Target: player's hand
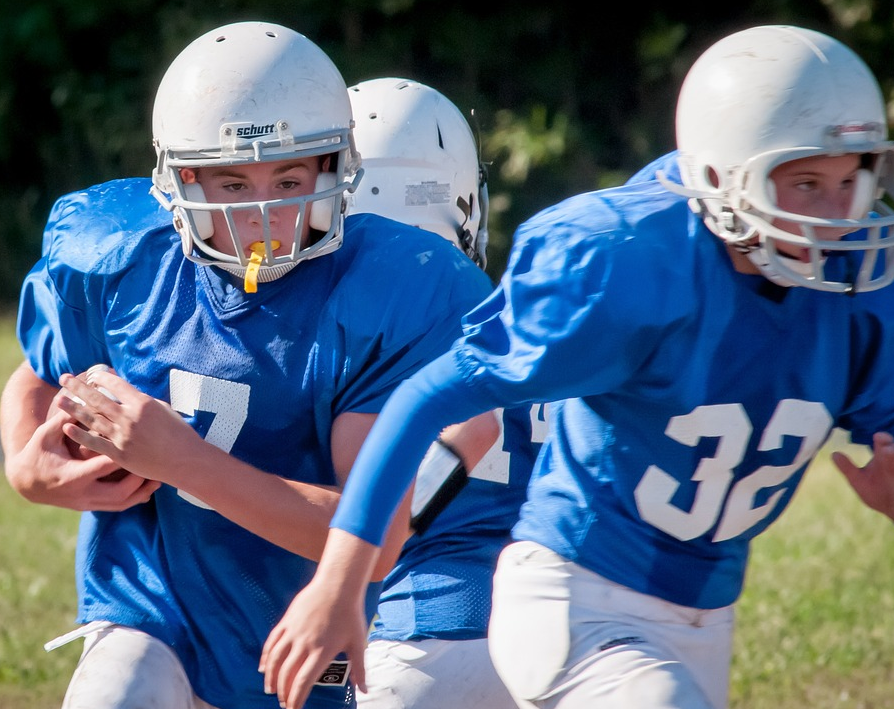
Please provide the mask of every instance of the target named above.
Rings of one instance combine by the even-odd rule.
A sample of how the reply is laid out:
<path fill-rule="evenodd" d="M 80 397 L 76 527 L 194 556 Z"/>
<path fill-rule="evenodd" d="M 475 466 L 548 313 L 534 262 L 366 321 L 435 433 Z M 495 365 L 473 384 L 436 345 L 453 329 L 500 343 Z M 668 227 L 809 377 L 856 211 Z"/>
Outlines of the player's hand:
<path fill-rule="evenodd" d="M 316 574 L 309 584 L 296 596 L 282 618 L 269 635 L 262 652 L 258 671 L 264 673 L 265 692 L 277 694 L 281 705 L 289 709 L 301 709 L 314 685 L 339 652 L 345 653 L 350 664 L 350 678 L 361 691 L 366 690 L 363 660 L 369 626 L 364 611 L 365 592 L 370 575 L 378 555 L 378 549 L 339 529 L 332 529 Z"/>
<path fill-rule="evenodd" d="M 64 432 L 77 443 L 90 450 L 114 460 L 120 467 L 145 478 L 177 486 L 181 475 L 189 466 L 175 464 L 186 462 L 202 439 L 168 404 L 143 393 L 110 371 L 91 371 L 90 384 L 80 378 L 65 374 L 58 380 L 67 396 L 59 399 L 59 405 L 74 421 L 64 426 Z"/>
<path fill-rule="evenodd" d="M 864 468 L 859 467 L 844 453 L 835 451 L 832 455 L 832 460 L 864 503 L 869 507 L 886 515 L 894 521 L 894 437 L 885 432 L 879 432 L 873 435 L 873 456 Z"/>
<path fill-rule="evenodd" d="M 147 502 L 158 487 L 158 483 L 122 471 L 115 461 L 82 449 L 64 434 L 64 426 L 73 424 L 71 418 L 54 403 L 48 412 L 46 421 L 37 428 L 27 444 L 13 456 L 8 456 L 5 462 L 9 476 L 16 479 L 16 489 L 27 499 L 33 502 L 82 511 L 118 511 Z"/>
<path fill-rule="evenodd" d="M 314 685 L 338 653 L 344 651 L 350 663 L 350 676 L 355 685 L 365 691 L 363 660 L 368 627 L 362 607 L 350 602 L 343 606 L 338 589 L 327 589 L 325 584 L 312 581 L 295 598 L 278 624 L 273 628 L 263 648 L 259 669 L 264 675 L 265 692 L 277 694 L 282 706 L 291 709 L 301 709 Z"/>

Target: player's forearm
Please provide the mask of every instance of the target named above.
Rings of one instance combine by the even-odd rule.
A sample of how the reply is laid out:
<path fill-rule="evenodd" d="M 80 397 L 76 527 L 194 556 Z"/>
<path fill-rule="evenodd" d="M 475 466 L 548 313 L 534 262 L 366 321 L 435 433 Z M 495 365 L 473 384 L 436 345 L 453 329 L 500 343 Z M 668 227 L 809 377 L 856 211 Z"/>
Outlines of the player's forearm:
<path fill-rule="evenodd" d="M 236 459 L 207 443 L 207 455 L 201 455 L 180 467 L 182 471 L 180 489 L 202 501 L 233 522 L 261 537 L 294 553 L 315 561 L 319 560 L 325 543 L 330 521 L 340 498 L 339 492 L 333 488 L 294 481 L 261 471 Z"/>
<path fill-rule="evenodd" d="M 19 455 L 30 441 L 38 427 L 46 420 L 47 412 L 58 389 L 38 378 L 27 363 L 22 363 L 13 373 L 8 380 L 0 400 L 0 437 L 5 457 L 5 473 L 12 487 L 28 498 L 28 489 L 33 485 L 38 472 L 28 461 Z"/>
<path fill-rule="evenodd" d="M 46 419 L 46 415 L 53 398 L 58 390 L 37 377 L 27 363 L 22 363 L 9 378 L 5 386 L 0 404 L 0 435 L 4 452 L 7 456 L 17 453 L 27 444 L 37 427 Z"/>
<path fill-rule="evenodd" d="M 374 546 L 351 534 L 338 529 L 332 529 L 329 534 L 315 578 L 326 582 L 336 592 L 344 597 L 358 598 L 365 592 L 381 551 L 379 547 Z"/>
<path fill-rule="evenodd" d="M 429 364 L 400 386 L 388 400 L 360 451 L 347 483 L 341 502 L 333 519 L 332 525 L 376 545 L 381 545 L 395 512 L 409 487 L 426 451 L 441 431 L 449 425 L 470 419 L 494 408 L 470 395 L 470 389 L 448 354 Z"/>
<path fill-rule="evenodd" d="M 412 496 L 412 491 L 407 494 L 399 507 L 385 536 L 379 551 L 378 558 L 372 573 L 371 580 L 377 582 L 383 580 L 393 568 L 399 557 L 404 545 L 413 533 L 410 527 L 410 511 Z M 340 530 L 334 529 L 340 534 L 348 534 Z"/>
<path fill-rule="evenodd" d="M 463 423 L 450 426 L 442 432 L 442 437 L 459 455 L 466 470 L 473 469 L 498 438 L 501 426 L 493 412 L 486 412 Z M 413 497 L 412 487 L 395 514 L 383 541 L 380 554 L 373 573 L 372 581 L 380 581 L 390 572 L 397 560 L 404 544 L 411 535 L 410 518 Z"/>
<path fill-rule="evenodd" d="M 319 486 L 284 479 L 239 463 L 244 469 L 240 471 L 233 469 L 206 480 L 206 485 L 190 485 L 194 494 L 229 519 L 259 536 L 292 552 L 314 561 L 320 561 L 327 539 L 331 520 L 340 499 L 340 490 L 331 487 Z M 409 496 L 395 515 L 394 522 L 377 554 L 373 569 L 368 577 L 374 581 L 380 581 L 391 571 L 409 534 Z M 251 494 L 244 493 L 246 485 L 250 487 Z M 241 491 L 233 495 L 232 490 Z"/>
<path fill-rule="evenodd" d="M 459 454 L 466 469 L 471 471 L 484 456 L 499 437 L 501 427 L 495 413 L 491 411 L 479 415 L 463 423 L 450 426 L 443 431 L 440 438 Z"/>

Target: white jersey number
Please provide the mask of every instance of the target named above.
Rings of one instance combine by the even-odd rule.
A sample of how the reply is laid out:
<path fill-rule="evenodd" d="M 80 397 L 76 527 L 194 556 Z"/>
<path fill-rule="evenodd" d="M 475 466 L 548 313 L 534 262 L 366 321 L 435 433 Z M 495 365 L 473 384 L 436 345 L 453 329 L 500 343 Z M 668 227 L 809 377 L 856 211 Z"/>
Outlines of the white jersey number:
<path fill-rule="evenodd" d="M 500 421 L 500 434 L 496 441 L 469 474 L 470 477 L 508 485 L 510 474 L 510 454 L 504 450 L 504 438 L 503 409 L 494 409 L 495 413 Z M 548 409 L 546 404 L 536 404 L 530 408 L 530 414 L 532 430 L 531 439 L 532 443 L 543 443 L 548 429 Z"/>
<path fill-rule="evenodd" d="M 214 418 L 205 437 L 206 441 L 229 453 L 244 425 L 248 415 L 248 406 L 250 391 L 249 385 L 173 369 L 170 373 L 170 402 L 173 409 L 188 416 L 194 416 L 198 410 L 215 414 Z M 209 505 L 179 489 L 178 494 L 188 501 L 200 507 L 212 509 Z"/>
<path fill-rule="evenodd" d="M 789 399 L 780 401 L 759 442 L 758 451 L 778 450 L 785 436 L 801 438 L 801 445 L 791 464 L 780 466 L 762 466 L 732 486 L 734 468 L 741 462 L 754 429 L 744 409 L 738 404 L 699 406 L 689 414 L 672 418 L 664 433 L 677 442 L 693 447 L 704 437 L 719 438 L 715 456 L 701 460 L 691 479 L 697 486 L 693 502 L 688 512 L 670 502 L 680 483 L 657 466 L 650 466 L 634 492 L 639 513 L 644 520 L 665 532 L 683 541 L 703 535 L 720 519 L 712 541 L 717 542 L 731 539 L 745 532 L 770 514 L 784 493 L 781 489 L 772 494 L 764 504 L 755 505 L 759 490 L 781 485 L 815 454 L 831 429 L 833 419 L 821 403 Z"/>

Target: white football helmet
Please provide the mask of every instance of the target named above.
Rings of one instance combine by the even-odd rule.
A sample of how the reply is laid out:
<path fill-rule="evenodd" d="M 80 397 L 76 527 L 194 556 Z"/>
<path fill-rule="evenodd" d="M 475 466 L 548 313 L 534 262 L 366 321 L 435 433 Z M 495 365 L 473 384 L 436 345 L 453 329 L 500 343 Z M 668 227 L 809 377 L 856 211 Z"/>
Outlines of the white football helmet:
<path fill-rule="evenodd" d="M 348 210 L 353 213 L 374 213 L 436 233 L 451 241 L 483 268 L 486 264 L 488 198 L 485 171 L 479 160 L 475 138 L 466 120 L 458 108 L 437 90 L 414 81 L 398 78 L 380 78 L 359 83 L 348 90 L 356 123 L 354 134 L 364 171 L 363 182 L 349 199 Z"/>
<path fill-rule="evenodd" d="M 891 211 L 880 199 L 892 170 L 892 144 L 887 141 L 886 108 L 879 86 L 867 66 L 852 50 L 831 37 L 810 30 L 785 26 L 761 26 L 734 33 L 713 45 L 695 62 L 682 84 L 677 107 L 676 131 L 682 187 L 662 180 L 668 188 L 691 198 L 690 205 L 716 234 L 750 257 L 766 277 L 785 286 L 798 285 L 826 291 L 847 292 L 874 290 L 894 281 L 894 238 L 887 227 L 894 223 Z M 810 156 L 856 154 L 863 156 L 849 218 L 829 220 L 784 212 L 777 206 L 770 172 L 782 163 Z M 851 251 L 852 273 L 832 276 L 828 268 L 830 253 Z M 779 241 L 793 244 L 809 253 L 808 263 L 787 257 L 777 249 Z M 858 232 L 839 241 L 820 240 L 814 230 L 824 227 Z M 794 231 L 786 231 L 773 224 L 776 219 L 796 224 Z"/>
<path fill-rule="evenodd" d="M 236 237 L 233 216 L 238 210 L 260 210 L 264 229 L 264 251 L 251 259 L 256 281 L 265 282 L 282 276 L 301 261 L 334 251 L 342 244 L 344 192 L 355 189 L 362 173 L 352 135 L 352 115 L 345 82 L 337 68 L 320 48 L 304 36 L 286 27 L 262 22 L 241 22 L 214 29 L 190 43 L 171 64 L 160 84 L 154 105 L 153 133 L 158 162 L 153 172 L 153 194 L 173 215 L 187 258 L 203 265 L 217 265 L 241 277 L 250 265 Z M 179 172 L 181 168 L 238 165 L 329 155 L 331 172 L 320 173 L 315 192 L 307 196 L 258 202 L 208 204 L 198 183 L 183 184 Z M 270 211 L 282 206 L 299 206 L 295 227 L 296 241 L 289 255 L 274 256 L 270 232 Z M 234 254 L 224 253 L 206 241 L 212 234 L 211 215 L 216 209 L 224 214 L 234 246 Z M 299 239 L 305 220 L 318 232 L 303 249 Z"/>

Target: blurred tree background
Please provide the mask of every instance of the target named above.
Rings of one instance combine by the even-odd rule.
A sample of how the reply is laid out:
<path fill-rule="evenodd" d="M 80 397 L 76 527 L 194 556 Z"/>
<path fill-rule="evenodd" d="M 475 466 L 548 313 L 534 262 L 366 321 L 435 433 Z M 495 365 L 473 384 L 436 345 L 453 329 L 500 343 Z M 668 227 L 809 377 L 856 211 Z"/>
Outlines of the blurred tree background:
<path fill-rule="evenodd" d="M 562 2 L 431 0 L 24 0 L 6 7 L 0 33 L 0 202 L 0 303 L 10 307 L 15 301 L 23 276 L 39 254 L 42 227 L 54 199 L 63 193 L 111 178 L 149 174 L 154 162 L 149 121 L 156 87 L 169 62 L 191 39 L 216 26 L 239 20 L 266 20 L 286 25 L 310 37 L 332 57 L 349 85 L 378 76 L 404 76 L 432 85 L 454 100 L 479 132 L 483 159 L 490 164 L 491 242 L 489 272 L 496 279 L 502 272 L 514 227 L 534 212 L 573 193 L 620 183 L 649 160 L 673 147 L 673 111 L 680 82 L 695 57 L 715 40 L 732 31 L 756 24 L 795 24 L 823 31 L 844 41 L 862 55 L 878 75 L 888 98 L 894 86 L 894 3 L 877 0 L 758 0 L 736 3 L 643 1 L 604 8 Z"/>

